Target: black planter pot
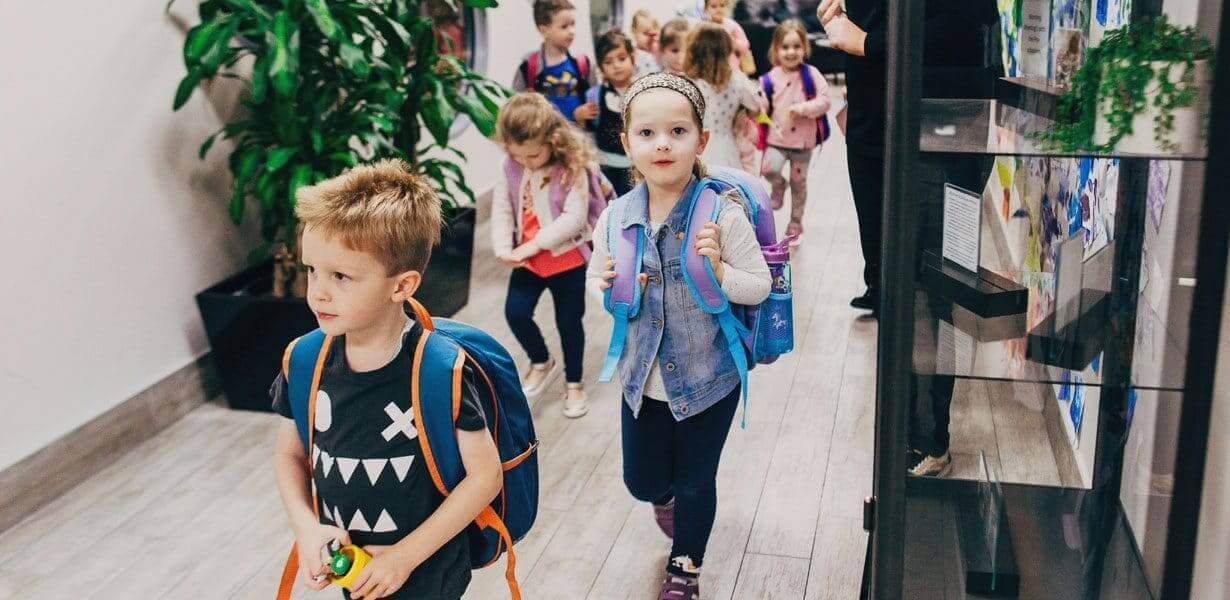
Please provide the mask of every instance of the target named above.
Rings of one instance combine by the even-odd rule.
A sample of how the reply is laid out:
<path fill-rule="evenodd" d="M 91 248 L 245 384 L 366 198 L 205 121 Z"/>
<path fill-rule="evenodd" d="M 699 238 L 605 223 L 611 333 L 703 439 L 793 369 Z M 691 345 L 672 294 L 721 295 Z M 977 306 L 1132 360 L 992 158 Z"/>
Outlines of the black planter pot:
<path fill-rule="evenodd" d="M 433 316 L 452 317 L 467 304 L 469 296 L 477 210 L 473 208 L 464 208 L 456 211 L 444 227 L 440 244 L 434 249 L 423 279 L 422 286 L 415 296 Z"/>
<path fill-rule="evenodd" d="M 271 411 L 268 389 L 280 369 L 284 350 L 291 340 L 317 327 L 316 319 L 302 298 L 272 298 L 272 263 L 264 263 L 245 270 L 198 294 L 196 298 L 211 348 L 211 353 L 230 406 L 234 409 Z M 417 298 L 436 316 L 452 316 L 468 303 L 476 210 L 469 208 L 458 211 L 444 229 L 441 244 L 434 251 Z"/>

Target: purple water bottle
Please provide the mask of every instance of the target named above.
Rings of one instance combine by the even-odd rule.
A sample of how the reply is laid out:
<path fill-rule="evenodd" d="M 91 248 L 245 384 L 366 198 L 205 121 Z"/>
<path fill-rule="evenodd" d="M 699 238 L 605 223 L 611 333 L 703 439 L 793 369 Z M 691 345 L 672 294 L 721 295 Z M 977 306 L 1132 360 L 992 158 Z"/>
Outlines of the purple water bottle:
<path fill-rule="evenodd" d="M 772 278 L 769 298 L 762 304 L 757 314 L 755 354 L 759 362 L 769 362 L 777 356 L 791 351 L 793 347 L 792 283 L 791 279 L 789 237 L 773 245 L 761 248 Z"/>

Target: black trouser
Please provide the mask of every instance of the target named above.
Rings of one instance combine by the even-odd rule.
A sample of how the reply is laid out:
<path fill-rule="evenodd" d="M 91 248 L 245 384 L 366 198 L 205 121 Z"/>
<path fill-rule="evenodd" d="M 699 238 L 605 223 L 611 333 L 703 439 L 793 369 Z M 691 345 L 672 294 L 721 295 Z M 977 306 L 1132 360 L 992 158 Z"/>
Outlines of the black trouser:
<path fill-rule="evenodd" d="M 697 568 L 702 565 L 706 546 L 714 525 L 717 498 L 716 479 L 720 457 L 740 398 L 740 388 L 736 387 L 727 396 L 709 408 L 682 421 L 676 421 L 666 402 L 645 397 L 638 416 L 634 417 L 627 403 L 623 401 L 622 418 L 622 436 L 625 484 L 634 497 L 642 501 L 664 504 L 674 497 L 674 539 L 667 570 L 678 575 L 690 575 L 672 564 L 674 558 L 687 556 Z"/>
<path fill-rule="evenodd" d="M 865 263 L 864 280 L 868 290 L 878 291 L 880 283 L 880 265 L 884 164 L 883 155 L 864 151 L 856 151 L 852 148 L 847 151 L 848 170 L 852 189 L 858 224 L 861 249 Z"/>
<path fill-rule="evenodd" d="M 515 268 L 511 274 L 505 308 L 505 317 L 514 335 L 525 350 L 533 363 L 545 363 L 549 358 L 549 353 L 540 329 L 533 320 L 535 310 L 543 291 L 550 289 L 554 302 L 556 325 L 561 338 L 567 383 L 578 383 L 582 382 L 583 356 L 585 338 L 582 321 L 585 310 L 585 265 L 544 279 L 524 268 Z"/>
<path fill-rule="evenodd" d="M 617 195 L 622 196 L 630 191 L 633 186 L 631 169 L 620 168 L 604 165 L 600 167 L 601 171 L 611 183 Z"/>

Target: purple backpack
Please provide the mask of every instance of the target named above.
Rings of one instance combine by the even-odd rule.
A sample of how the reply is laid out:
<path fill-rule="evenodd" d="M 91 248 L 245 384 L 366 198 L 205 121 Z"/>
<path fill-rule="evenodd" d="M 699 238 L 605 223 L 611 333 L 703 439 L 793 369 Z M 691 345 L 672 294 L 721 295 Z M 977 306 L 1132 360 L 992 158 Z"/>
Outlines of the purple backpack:
<path fill-rule="evenodd" d="M 589 178 L 589 191 L 587 229 L 583 234 L 588 239 L 596 222 L 609 203 L 616 198 L 613 186 L 598 168 L 589 167 L 587 171 Z M 508 186 L 508 200 L 514 212 L 518 209 L 524 170 L 524 166 L 511 159 L 506 159 L 504 169 Z M 562 184 L 565 175 L 563 167 L 557 167 L 552 174 L 549 197 L 553 218 L 557 218 L 562 212 L 570 188 L 565 188 Z M 590 244 L 582 244 L 579 248 L 587 262 L 590 255 Z"/>
<path fill-rule="evenodd" d="M 717 318 L 733 360 L 740 373 L 743 402 L 743 426 L 746 426 L 746 409 L 748 397 L 748 372 L 756 363 L 767 364 L 793 349 L 792 293 L 786 284 L 789 258 L 789 238 L 778 241 L 768 192 L 760 181 L 739 170 L 723 167 L 710 167 L 708 176 L 696 185 L 691 198 L 685 239 L 691 240 L 707 222 L 716 222 L 724 193 L 734 192 L 754 229 L 756 236 L 774 279 L 773 289 L 766 301 L 754 306 L 732 304 L 721 290 L 708 261 L 697 253 L 694 244 L 683 244 L 683 274 L 693 298 L 702 309 Z M 623 219 L 613 214 L 608 219 L 608 242 L 615 265 L 616 276 L 612 287 L 605 291 L 604 306 L 614 317 L 613 333 L 599 381 L 606 382 L 611 380 L 624 349 L 628 322 L 638 316 L 641 302 L 641 288 L 636 277 L 642 270 L 645 236 L 640 226 L 619 228 Z M 643 193 L 643 184 L 619 200 L 612 209 L 626 210 L 634 204 L 628 200 L 632 194 Z"/>

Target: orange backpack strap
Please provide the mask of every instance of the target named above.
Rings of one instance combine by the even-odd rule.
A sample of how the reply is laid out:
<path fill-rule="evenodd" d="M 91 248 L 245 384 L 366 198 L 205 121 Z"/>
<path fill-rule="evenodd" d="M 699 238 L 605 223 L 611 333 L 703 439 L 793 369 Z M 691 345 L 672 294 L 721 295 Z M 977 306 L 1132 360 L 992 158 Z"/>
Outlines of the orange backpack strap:
<path fill-rule="evenodd" d="M 507 561 L 505 576 L 512 600 L 521 600 L 521 594 L 515 573 L 516 567 L 516 558 L 511 537 L 503 521 L 489 505 L 480 512 L 475 521 L 482 528 L 492 528 L 496 530 L 507 549 Z"/>
<path fill-rule="evenodd" d="M 311 451 L 314 428 L 314 422 L 316 398 L 324 365 L 332 340 L 332 336 L 326 336 L 318 355 L 314 371 L 308 399 L 308 444 L 306 449 L 309 485 L 312 491 L 312 507 L 314 514 L 318 514 L 319 509 L 318 500 L 312 480 L 312 470 Z M 290 600 L 298 569 L 298 551 L 297 544 L 292 544 L 282 574 L 276 598 L 278 600 Z M 284 373 L 289 374 L 289 360 L 297 339 L 287 348 L 283 363 Z"/>

